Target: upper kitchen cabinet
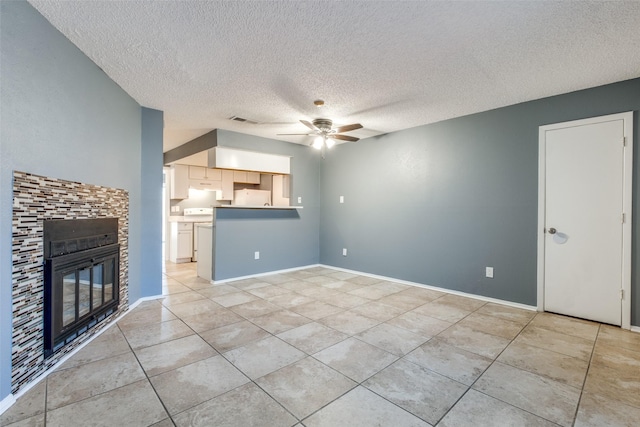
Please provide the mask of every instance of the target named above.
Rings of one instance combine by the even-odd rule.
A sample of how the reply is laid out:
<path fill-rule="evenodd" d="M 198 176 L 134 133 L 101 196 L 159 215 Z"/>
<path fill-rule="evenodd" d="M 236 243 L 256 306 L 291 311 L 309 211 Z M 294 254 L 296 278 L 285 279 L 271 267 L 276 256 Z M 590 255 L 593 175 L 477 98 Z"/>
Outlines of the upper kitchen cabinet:
<path fill-rule="evenodd" d="M 170 167 L 170 180 L 171 184 L 170 189 L 170 195 L 171 199 L 187 199 L 189 196 L 189 166 L 177 164 Z"/>
<path fill-rule="evenodd" d="M 189 166 L 189 179 L 198 180 L 205 180 L 222 181 L 222 171 L 218 169 L 214 169 L 197 166 Z"/>
<path fill-rule="evenodd" d="M 282 174 L 290 174 L 290 157 L 281 155 L 269 154 L 218 146 L 209 150 L 209 155 L 208 162 L 210 167 L 225 169 L 262 172 Z"/>
<path fill-rule="evenodd" d="M 233 179 L 234 183 L 256 184 L 260 184 L 260 173 L 258 172 L 238 171 L 234 171 L 234 177 Z"/>

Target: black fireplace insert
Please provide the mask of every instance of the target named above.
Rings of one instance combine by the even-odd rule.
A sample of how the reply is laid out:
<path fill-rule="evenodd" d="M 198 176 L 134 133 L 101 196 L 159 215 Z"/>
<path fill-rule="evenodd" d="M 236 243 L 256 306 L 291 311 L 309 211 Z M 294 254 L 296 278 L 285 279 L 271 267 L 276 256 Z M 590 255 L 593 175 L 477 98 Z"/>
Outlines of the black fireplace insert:
<path fill-rule="evenodd" d="M 119 299 L 119 263 L 118 218 L 101 218 L 97 219 L 62 220 L 44 220 L 44 357 L 49 357 L 60 348 L 100 322 L 117 310 Z"/>

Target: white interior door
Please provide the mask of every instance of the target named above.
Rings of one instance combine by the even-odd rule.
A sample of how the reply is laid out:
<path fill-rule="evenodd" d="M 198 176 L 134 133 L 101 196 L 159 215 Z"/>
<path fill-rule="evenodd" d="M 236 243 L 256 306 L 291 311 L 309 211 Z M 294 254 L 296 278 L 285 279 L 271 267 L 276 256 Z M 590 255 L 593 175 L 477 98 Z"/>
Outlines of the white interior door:
<path fill-rule="evenodd" d="M 544 169 L 543 256 L 543 310 L 617 325 L 622 325 L 625 281 L 626 232 L 630 221 L 630 211 L 625 213 L 627 176 L 625 157 L 625 120 L 617 115 L 541 127 L 541 144 L 544 137 L 544 158 L 541 152 Z"/>

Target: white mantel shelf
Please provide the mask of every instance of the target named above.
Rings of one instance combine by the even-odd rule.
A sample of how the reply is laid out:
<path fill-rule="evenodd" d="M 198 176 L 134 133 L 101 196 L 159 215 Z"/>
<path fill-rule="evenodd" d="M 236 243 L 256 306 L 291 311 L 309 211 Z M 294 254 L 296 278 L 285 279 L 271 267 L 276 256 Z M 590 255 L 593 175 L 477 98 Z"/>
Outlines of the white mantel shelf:
<path fill-rule="evenodd" d="M 279 210 L 286 210 L 299 209 L 303 209 L 303 206 L 259 206 L 239 205 L 222 205 L 220 206 L 216 206 L 216 208 L 233 209 L 259 209 L 266 210 L 264 209 Z"/>

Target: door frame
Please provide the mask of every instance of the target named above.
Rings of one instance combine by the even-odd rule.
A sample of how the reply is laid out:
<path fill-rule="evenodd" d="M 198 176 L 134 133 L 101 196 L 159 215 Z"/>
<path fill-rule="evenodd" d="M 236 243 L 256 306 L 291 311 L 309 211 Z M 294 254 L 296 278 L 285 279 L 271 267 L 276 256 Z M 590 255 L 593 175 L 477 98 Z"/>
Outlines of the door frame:
<path fill-rule="evenodd" d="M 617 120 L 623 120 L 625 144 L 623 164 L 623 211 L 624 215 L 622 243 L 622 287 L 623 297 L 621 301 L 622 311 L 621 328 L 630 330 L 631 309 L 632 222 L 633 150 L 633 112 L 628 112 L 539 126 L 539 133 L 538 186 L 537 278 L 537 311 L 544 312 L 545 244 L 546 180 L 546 132 L 569 127 L 588 125 Z"/>

